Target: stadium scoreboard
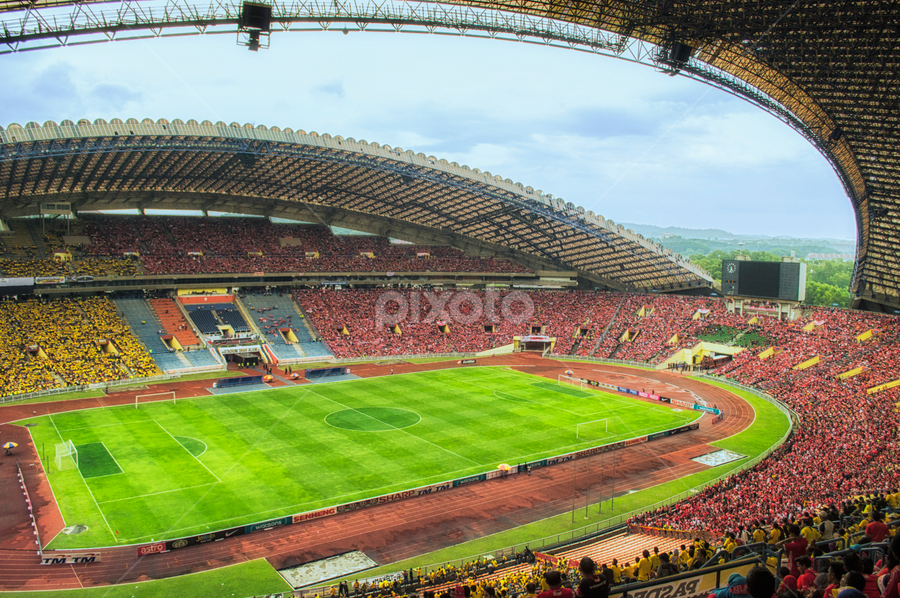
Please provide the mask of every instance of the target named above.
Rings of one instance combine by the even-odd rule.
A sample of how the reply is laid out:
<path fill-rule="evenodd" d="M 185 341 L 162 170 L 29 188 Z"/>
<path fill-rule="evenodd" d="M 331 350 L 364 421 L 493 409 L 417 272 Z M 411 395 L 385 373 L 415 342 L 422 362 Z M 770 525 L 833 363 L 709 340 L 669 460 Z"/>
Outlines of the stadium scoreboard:
<path fill-rule="evenodd" d="M 722 260 L 722 295 L 802 302 L 805 298 L 806 274 L 806 264 L 797 262 L 775 262 L 732 260 Z"/>

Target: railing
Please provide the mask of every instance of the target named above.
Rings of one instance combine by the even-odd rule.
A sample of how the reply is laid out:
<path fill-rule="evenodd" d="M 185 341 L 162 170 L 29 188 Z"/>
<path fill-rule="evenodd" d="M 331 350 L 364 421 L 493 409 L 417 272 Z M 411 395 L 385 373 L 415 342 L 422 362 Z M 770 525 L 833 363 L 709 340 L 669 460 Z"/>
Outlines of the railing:
<path fill-rule="evenodd" d="M 794 424 L 798 424 L 802 422 L 801 416 L 781 401 L 755 388 L 739 383 L 727 378 L 701 373 L 692 374 L 699 378 L 719 383 L 744 391 L 768 402 L 772 404 L 789 417 L 792 422 L 792 426 L 787 435 L 791 432 Z"/>
<path fill-rule="evenodd" d="M 550 356 L 551 358 L 560 360 L 571 361 L 577 361 L 613 365 L 625 365 L 650 370 L 656 369 L 655 364 L 650 364 L 642 362 L 627 360 L 605 359 L 584 356 L 562 355 L 555 354 Z"/>
<path fill-rule="evenodd" d="M 449 353 L 438 353 L 416 354 L 392 355 L 370 356 L 363 356 L 348 358 L 342 358 L 322 359 L 322 361 L 329 361 L 333 363 L 347 363 L 377 361 L 405 359 L 435 358 L 446 357 L 452 358 L 455 357 L 464 357 L 468 358 L 478 355 L 475 353 L 466 353 L 453 352 Z"/>
<path fill-rule="evenodd" d="M 195 366 L 181 368 L 169 369 L 168 372 L 178 374 L 178 376 L 196 373 L 215 371 L 224 371 L 228 368 L 222 364 L 215 364 L 217 365 Z"/>
<path fill-rule="evenodd" d="M 17 458 L 16 465 L 23 492 L 28 508 L 30 518 L 36 540 L 37 551 L 39 555 L 42 555 L 42 548 L 37 521 L 34 515 L 33 506 L 27 487 L 24 474 L 24 473 Z"/>
<path fill-rule="evenodd" d="M 0 403 L 5 403 L 74 392 L 135 385 L 178 378 L 179 375 L 165 374 L 141 378 L 137 378 L 81 385 L 64 387 L 0 397 Z"/>

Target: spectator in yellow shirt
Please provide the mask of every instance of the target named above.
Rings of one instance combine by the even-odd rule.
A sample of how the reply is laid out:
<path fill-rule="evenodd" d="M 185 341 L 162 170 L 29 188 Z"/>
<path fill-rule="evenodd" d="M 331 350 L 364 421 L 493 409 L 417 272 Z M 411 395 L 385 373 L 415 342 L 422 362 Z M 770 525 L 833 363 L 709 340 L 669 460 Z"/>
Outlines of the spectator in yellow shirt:
<path fill-rule="evenodd" d="M 650 554 L 648 550 L 643 550 L 643 558 L 639 559 L 637 567 L 638 568 L 637 575 L 638 581 L 649 581 L 651 577 L 652 565 L 651 566 Z"/>
<path fill-rule="evenodd" d="M 766 533 L 760 526 L 756 526 L 752 534 L 752 543 L 761 543 L 766 541 Z"/>

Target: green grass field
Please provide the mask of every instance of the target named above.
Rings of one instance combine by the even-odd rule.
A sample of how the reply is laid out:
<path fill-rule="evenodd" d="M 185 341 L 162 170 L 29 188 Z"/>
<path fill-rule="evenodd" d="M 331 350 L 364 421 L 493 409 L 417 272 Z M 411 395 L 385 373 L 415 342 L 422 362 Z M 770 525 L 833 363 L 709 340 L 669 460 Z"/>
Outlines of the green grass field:
<path fill-rule="evenodd" d="M 49 548 L 96 547 L 181 537 L 265 520 L 492 470 L 502 463 L 515 464 L 678 426 L 698 418 L 699 412 L 673 410 L 668 407 L 604 393 L 558 386 L 555 381 L 501 368 L 470 368 L 436 371 L 184 400 L 89 410 L 40 417 L 18 423 L 38 423 L 30 429 L 39 451 L 46 455 L 45 468 L 67 525 L 84 524 L 89 530 L 77 535 L 58 535 Z M 79 468 L 60 472 L 55 465 L 55 444 L 70 440 L 79 448 Z M 588 440 L 576 439 L 576 424 L 605 419 L 604 426 L 586 426 Z"/>

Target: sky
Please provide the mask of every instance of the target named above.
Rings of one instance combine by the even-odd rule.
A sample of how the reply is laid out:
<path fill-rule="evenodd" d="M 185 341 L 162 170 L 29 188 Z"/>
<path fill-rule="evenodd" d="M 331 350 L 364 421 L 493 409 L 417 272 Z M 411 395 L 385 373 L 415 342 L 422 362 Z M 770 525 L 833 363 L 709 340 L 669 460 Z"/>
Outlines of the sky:
<path fill-rule="evenodd" d="M 433 35 L 333 31 L 272 34 L 270 49 L 254 53 L 237 46 L 233 35 L 198 36 L 156 40 L 128 41 L 0 55 L 0 124 L 104 118 L 188 119 L 261 124 L 377 142 L 454 161 L 542 190 L 618 222 L 699 228 L 720 228 L 734 233 L 855 240 L 856 228 L 851 204 L 830 165 L 804 138 L 774 117 L 740 99 L 685 77 L 670 77 L 647 66 L 571 50 L 514 42 Z"/>

